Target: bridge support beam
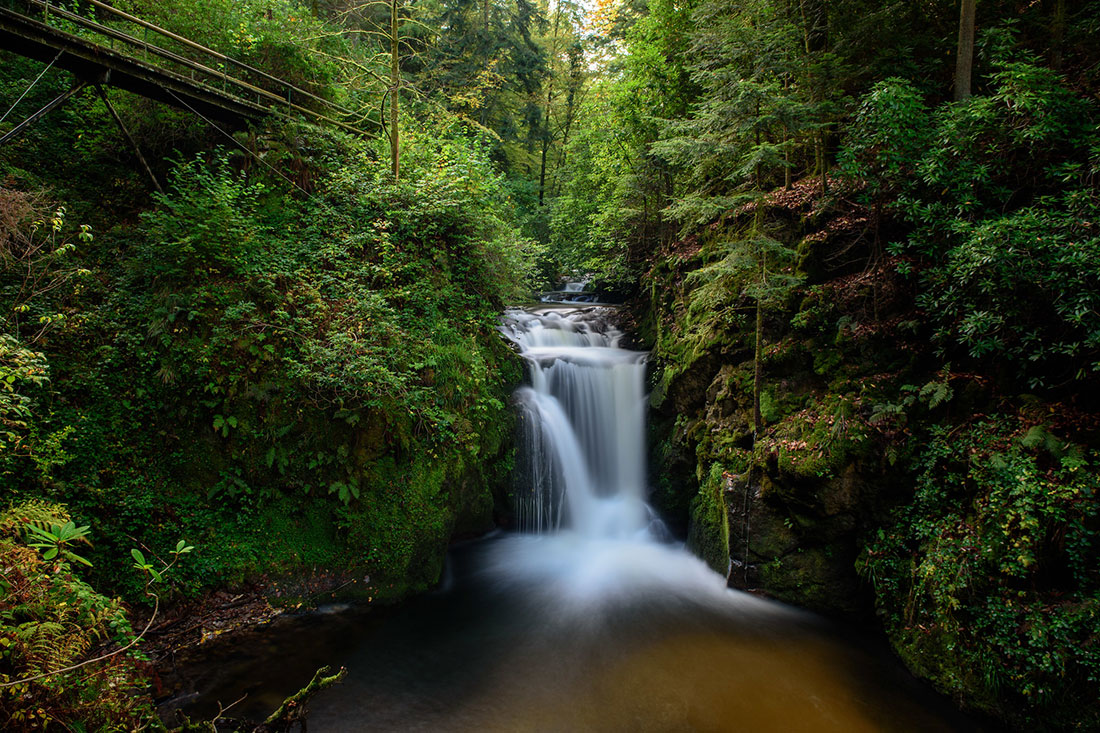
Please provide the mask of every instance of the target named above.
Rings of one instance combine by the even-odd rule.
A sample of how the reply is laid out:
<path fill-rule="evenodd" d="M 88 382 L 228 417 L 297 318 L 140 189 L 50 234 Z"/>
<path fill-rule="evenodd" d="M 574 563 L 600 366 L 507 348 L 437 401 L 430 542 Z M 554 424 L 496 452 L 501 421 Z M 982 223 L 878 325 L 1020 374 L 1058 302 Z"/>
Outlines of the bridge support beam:
<path fill-rule="evenodd" d="M 5 134 L 0 139 L 0 146 L 19 136 L 29 127 L 47 114 L 61 105 L 88 86 L 88 81 L 79 80 L 70 89 L 53 100 Z"/>
<path fill-rule="evenodd" d="M 110 101 L 102 85 L 96 83 L 96 88 L 107 109 L 130 144 L 137 158 L 151 180 L 154 186 L 159 193 L 164 194 L 164 191 L 148 163 L 142 153 L 137 143 L 128 130 Z"/>

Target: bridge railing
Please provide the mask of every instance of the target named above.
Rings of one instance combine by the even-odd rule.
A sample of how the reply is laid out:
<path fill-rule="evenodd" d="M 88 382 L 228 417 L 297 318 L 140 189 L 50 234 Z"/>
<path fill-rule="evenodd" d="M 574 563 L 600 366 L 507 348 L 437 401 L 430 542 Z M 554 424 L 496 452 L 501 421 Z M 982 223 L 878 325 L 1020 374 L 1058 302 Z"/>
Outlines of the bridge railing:
<path fill-rule="evenodd" d="M 4 0 L 4 4 L 21 13 L 52 26 L 66 25 L 77 28 L 105 39 L 112 50 L 161 68 L 167 68 L 187 76 L 194 82 L 229 95 L 250 101 L 262 106 L 323 121 L 357 134 L 363 132 L 345 121 L 361 116 L 344 107 L 262 70 L 118 9 L 100 0 L 80 0 L 80 6 L 92 8 L 102 14 L 98 19 L 70 10 L 50 0 Z M 164 47 L 172 45 L 186 50 L 189 55 Z M 105 24 L 109 18 L 113 25 Z"/>

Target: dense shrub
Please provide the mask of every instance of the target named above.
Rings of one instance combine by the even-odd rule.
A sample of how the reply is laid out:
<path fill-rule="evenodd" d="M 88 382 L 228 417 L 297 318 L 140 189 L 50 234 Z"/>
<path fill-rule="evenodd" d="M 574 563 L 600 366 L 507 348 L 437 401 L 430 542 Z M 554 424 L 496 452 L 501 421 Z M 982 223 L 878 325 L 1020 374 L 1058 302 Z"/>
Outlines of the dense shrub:
<path fill-rule="evenodd" d="M 946 355 L 997 363 L 1006 380 L 1024 379 L 1032 386 L 1055 387 L 1093 379 L 1100 367 L 1100 292 L 1094 274 L 1100 266 L 1100 138 L 1096 127 L 1097 106 L 1071 91 L 1054 71 L 1023 61 L 1000 60 L 991 78 L 991 94 L 930 110 L 912 84 L 896 79 L 881 83 L 865 99 L 845 155 L 846 170 L 863 184 L 865 197 L 878 210 L 888 209 L 911 228 L 911 235 L 893 248 L 921 276 L 918 303 L 932 318 L 936 343 Z"/>
<path fill-rule="evenodd" d="M 188 536 L 201 550 L 180 572 L 181 588 L 188 591 L 268 571 L 290 570 L 306 563 L 368 570 L 372 585 L 363 594 L 389 598 L 435 582 L 447 540 L 456 529 L 485 526 L 493 505 L 490 487 L 512 425 L 506 397 L 520 373 L 516 359 L 495 333 L 501 304 L 525 290 L 529 243 L 517 233 L 506 192 L 481 143 L 454 129 L 408 125 L 404 180 L 396 185 L 370 143 L 318 132 L 298 158 L 298 169 L 310 171 L 313 193 L 290 185 L 265 167 L 241 173 L 238 157 L 221 150 L 177 163 L 168 193 L 134 226 L 103 233 L 80 256 L 95 268 L 68 308 L 76 315 L 53 330 L 43 348 L 50 361 L 52 383 L 32 384 L 37 356 L 20 345 L 5 346 L 4 367 L 16 377 L 3 389 L 9 433 L 40 435 L 24 456 L 5 456 L 4 487 L 13 495 L 61 498 L 97 527 L 96 578 L 137 598 L 139 582 L 116 566 L 136 536 L 157 549 L 162 537 Z M 36 462 L 48 449 L 64 453 L 44 475 Z M 58 304 L 45 293 L 34 304 L 47 313 Z"/>
<path fill-rule="evenodd" d="M 956 426 L 936 426 L 917 462 L 917 486 L 914 501 L 896 512 L 891 526 L 879 531 L 860 560 L 861 569 L 874 585 L 878 608 L 893 643 L 912 668 L 968 704 L 1010 719 L 1052 729 L 1091 729 L 1100 723 L 1100 575 L 1094 562 L 1100 552 L 1097 453 L 1056 437 L 1047 425 L 1011 416 L 996 416 Z"/>
<path fill-rule="evenodd" d="M 78 665 L 112 647 L 126 644 L 134 637 L 119 599 L 110 599 L 94 591 L 61 556 L 48 562 L 24 542 L 28 522 L 68 522 L 64 507 L 31 501 L 0 514 L 0 671 L 0 726 L 9 731 L 45 730 L 57 724 L 71 730 L 138 730 L 155 719 L 150 699 L 142 695 L 147 684 L 138 655 L 123 653 L 58 674 L 39 675 Z"/>

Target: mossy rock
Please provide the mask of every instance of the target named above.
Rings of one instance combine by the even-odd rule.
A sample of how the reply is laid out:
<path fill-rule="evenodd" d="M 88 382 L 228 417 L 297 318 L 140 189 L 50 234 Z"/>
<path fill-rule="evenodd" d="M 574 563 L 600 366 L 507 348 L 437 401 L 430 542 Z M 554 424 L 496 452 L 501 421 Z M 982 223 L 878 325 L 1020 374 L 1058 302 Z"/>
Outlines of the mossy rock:
<path fill-rule="evenodd" d="M 761 587 L 776 598 L 795 605 L 831 615 L 852 617 L 867 613 L 866 599 L 853 568 L 854 550 L 839 543 L 822 546 L 803 548 L 763 564 L 758 569 Z"/>
<path fill-rule="evenodd" d="M 707 480 L 700 487 L 699 491 L 692 503 L 691 516 L 687 545 L 692 552 L 702 559 L 714 570 L 724 576 L 728 576 L 730 565 L 730 545 L 729 514 L 725 499 L 725 480 L 721 464 L 712 464 Z"/>
<path fill-rule="evenodd" d="M 681 369 L 668 385 L 665 400 L 660 404 L 660 409 L 671 414 L 685 414 L 698 409 L 704 404 L 707 390 L 720 367 L 721 362 L 718 355 L 707 352 Z"/>
<path fill-rule="evenodd" d="M 685 444 L 670 438 L 652 437 L 651 464 L 660 467 L 653 477 L 654 489 L 649 499 L 651 504 L 670 526 L 673 531 L 683 537 L 690 522 L 692 502 L 698 491 L 698 482 L 694 477 L 695 457 Z M 651 430 L 654 436 L 667 435 L 670 431 L 666 425 L 652 425 Z"/>

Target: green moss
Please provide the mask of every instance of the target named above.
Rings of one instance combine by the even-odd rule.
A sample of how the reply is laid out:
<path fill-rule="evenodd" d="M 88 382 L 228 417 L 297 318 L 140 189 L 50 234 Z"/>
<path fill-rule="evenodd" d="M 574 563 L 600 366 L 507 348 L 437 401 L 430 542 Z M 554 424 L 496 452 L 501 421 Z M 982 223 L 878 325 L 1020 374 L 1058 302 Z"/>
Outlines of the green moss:
<path fill-rule="evenodd" d="M 872 429 L 860 413 L 860 400 L 839 395 L 829 395 L 819 402 L 786 418 L 760 441 L 756 452 L 762 455 L 776 455 L 779 472 L 797 478 L 828 478 L 836 475 L 843 468 L 864 455 L 873 446 Z"/>
<path fill-rule="evenodd" d="M 759 566 L 760 584 L 774 597 L 800 607 L 827 610 L 833 613 L 859 614 L 861 598 L 854 592 L 853 581 L 845 571 L 844 559 L 851 556 L 838 544 L 831 544 L 800 547 L 793 551 L 784 553 Z"/>
<path fill-rule="evenodd" d="M 725 499 L 725 490 L 726 482 L 721 464 L 712 464 L 706 480 L 702 484 L 691 506 L 691 522 L 688 538 L 688 547 L 714 570 L 724 575 L 728 574 L 730 559 L 730 538 L 728 509 Z"/>

